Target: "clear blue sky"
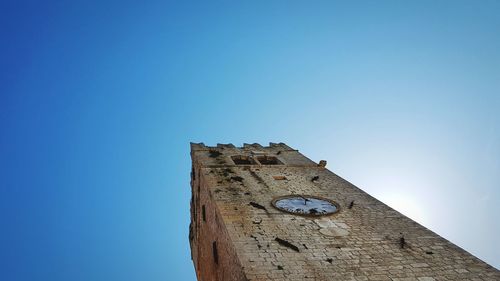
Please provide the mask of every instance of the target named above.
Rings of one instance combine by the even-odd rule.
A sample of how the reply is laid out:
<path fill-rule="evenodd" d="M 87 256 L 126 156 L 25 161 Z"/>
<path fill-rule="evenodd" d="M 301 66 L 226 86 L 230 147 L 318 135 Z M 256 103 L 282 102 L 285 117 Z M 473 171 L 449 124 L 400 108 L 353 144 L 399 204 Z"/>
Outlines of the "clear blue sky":
<path fill-rule="evenodd" d="M 2 1 L 0 5 L 0 280 L 195 280 L 188 247 L 190 141 L 207 143 L 285 142 L 317 161 L 326 158 L 329 169 L 498 268 L 500 264 L 500 70 L 500 1 L 473 1 L 205 1 L 201 2 L 139 1 Z"/>

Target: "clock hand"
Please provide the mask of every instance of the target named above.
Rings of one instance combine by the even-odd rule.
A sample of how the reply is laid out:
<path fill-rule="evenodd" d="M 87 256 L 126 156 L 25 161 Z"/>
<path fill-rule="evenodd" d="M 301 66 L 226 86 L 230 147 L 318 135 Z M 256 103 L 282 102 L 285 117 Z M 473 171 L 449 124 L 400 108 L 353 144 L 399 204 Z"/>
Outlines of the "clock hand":
<path fill-rule="evenodd" d="M 300 197 L 303 199 L 304 199 L 304 205 L 308 205 L 307 204 L 308 199 L 305 197 L 301 195 L 297 195 Z"/>

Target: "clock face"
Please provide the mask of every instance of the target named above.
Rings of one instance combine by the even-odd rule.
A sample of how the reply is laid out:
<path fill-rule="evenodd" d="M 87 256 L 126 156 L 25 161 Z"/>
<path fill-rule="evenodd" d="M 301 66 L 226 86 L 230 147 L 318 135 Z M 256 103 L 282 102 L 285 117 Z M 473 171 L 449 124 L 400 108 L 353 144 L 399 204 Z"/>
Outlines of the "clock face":
<path fill-rule="evenodd" d="M 337 212 L 338 208 L 337 204 L 332 201 L 327 199 L 314 196 L 304 195 L 291 195 L 289 196 L 281 197 L 273 200 L 272 205 L 278 209 L 286 212 L 299 215 L 312 216 L 319 216 L 331 214 Z"/>

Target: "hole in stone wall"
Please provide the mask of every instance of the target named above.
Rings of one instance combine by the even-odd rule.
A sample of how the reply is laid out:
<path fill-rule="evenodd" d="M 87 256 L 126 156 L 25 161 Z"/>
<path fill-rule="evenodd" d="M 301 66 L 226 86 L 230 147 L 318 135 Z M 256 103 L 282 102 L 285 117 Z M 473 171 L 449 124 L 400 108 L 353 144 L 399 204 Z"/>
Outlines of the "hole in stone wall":
<path fill-rule="evenodd" d="M 271 156 L 258 156 L 257 159 L 262 165 L 279 165 L 283 163 L 276 158 L 277 157 Z"/>
<path fill-rule="evenodd" d="M 259 204 L 254 202 L 250 202 L 249 204 L 254 207 L 258 209 L 261 209 L 266 211 L 267 213 L 267 209 L 263 206 Z"/>
<path fill-rule="evenodd" d="M 202 216 L 204 223 L 206 220 L 206 214 L 205 205 L 203 205 L 202 208 Z"/>
<path fill-rule="evenodd" d="M 251 157 L 240 155 L 236 155 L 238 156 L 233 156 L 231 157 L 233 161 L 236 165 L 254 165 L 255 163 L 255 162 Z"/>
<path fill-rule="evenodd" d="M 212 248 L 213 256 L 215 264 L 218 264 L 219 262 L 218 256 L 217 243 L 215 240 L 212 244 Z"/>
<path fill-rule="evenodd" d="M 300 252 L 298 247 L 294 245 L 288 241 L 285 240 L 278 237 L 276 237 L 275 240 L 276 241 L 281 245 L 289 248 L 297 252 Z"/>

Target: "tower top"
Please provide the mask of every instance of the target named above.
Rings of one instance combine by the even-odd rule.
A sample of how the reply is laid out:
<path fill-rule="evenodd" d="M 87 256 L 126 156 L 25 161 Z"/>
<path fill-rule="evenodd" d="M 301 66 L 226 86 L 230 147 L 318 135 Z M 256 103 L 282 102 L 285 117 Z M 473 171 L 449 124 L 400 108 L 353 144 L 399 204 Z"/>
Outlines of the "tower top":
<path fill-rule="evenodd" d="M 318 166 L 318 164 L 309 159 L 294 149 L 283 143 L 269 143 L 269 146 L 263 146 L 257 143 L 251 144 L 245 144 L 241 147 L 237 147 L 231 144 L 218 144 L 215 146 L 207 146 L 202 143 L 191 143 L 191 155 L 195 166 L 212 167 L 220 167 L 225 166 L 229 167 L 238 166 L 267 166 L 271 165 L 288 166 Z"/>

